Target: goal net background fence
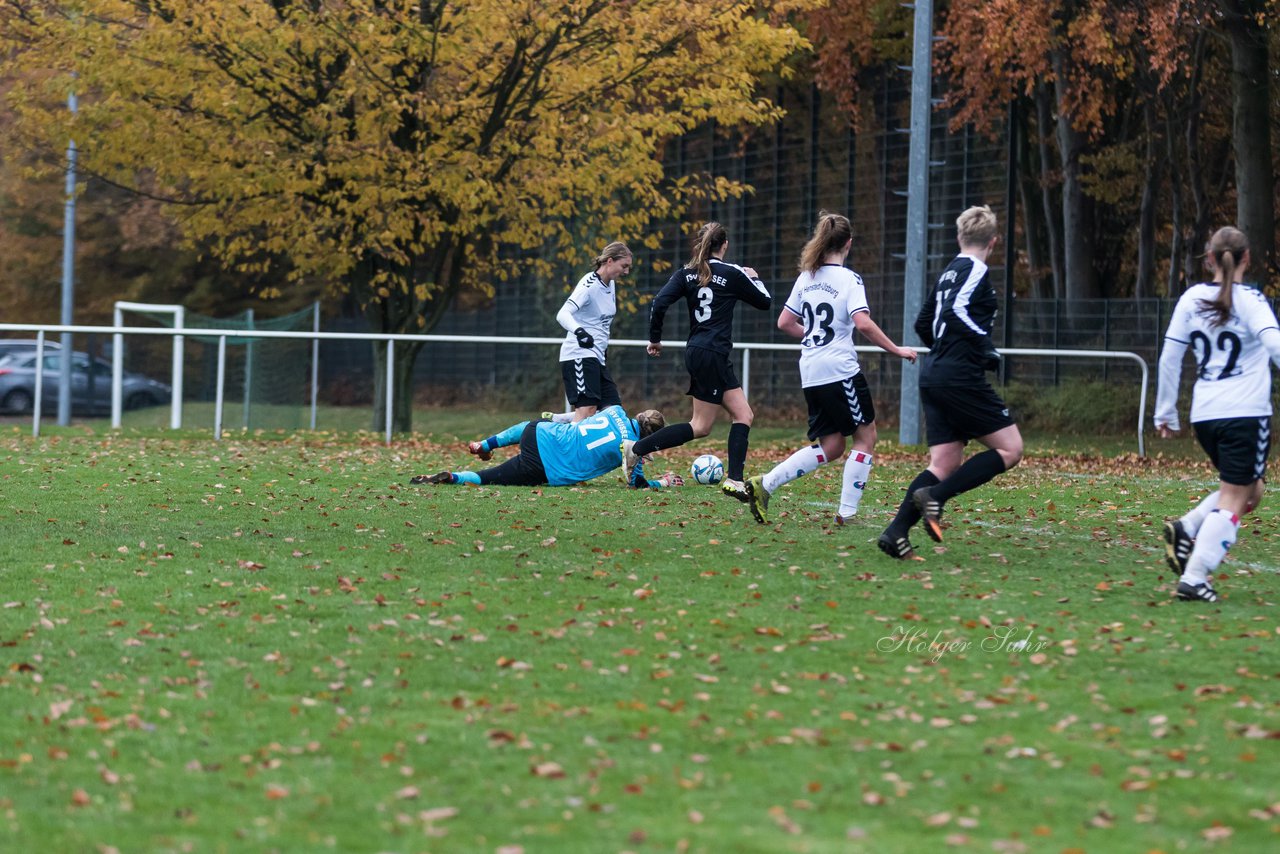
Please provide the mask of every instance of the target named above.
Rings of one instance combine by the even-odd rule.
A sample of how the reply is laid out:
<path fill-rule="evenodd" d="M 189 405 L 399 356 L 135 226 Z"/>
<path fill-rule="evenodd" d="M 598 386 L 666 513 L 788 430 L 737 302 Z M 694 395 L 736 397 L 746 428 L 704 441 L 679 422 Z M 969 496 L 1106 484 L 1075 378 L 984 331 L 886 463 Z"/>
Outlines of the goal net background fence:
<path fill-rule="evenodd" d="M 227 340 L 224 393 L 225 427 L 252 430 L 293 430 L 311 426 L 314 347 L 312 341 L 228 336 Z M 181 323 L 185 333 L 182 348 L 182 407 L 211 404 L 216 396 L 218 336 L 199 334 L 201 329 L 233 329 L 275 331 L 310 331 L 316 328 L 317 308 L 313 306 L 279 317 L 264 317 L 250 309 L 226 317 L 213 317 L 183 310 Z M 124 370 L 167 379 L 174 343 L 169 337 L 133 335 L 124 342 Z M 124 324 L 138 327 L 153 325 L 174 328 L 177 316 L 171 307 L 142 308 L 131 303 L 124 311 Z"/>

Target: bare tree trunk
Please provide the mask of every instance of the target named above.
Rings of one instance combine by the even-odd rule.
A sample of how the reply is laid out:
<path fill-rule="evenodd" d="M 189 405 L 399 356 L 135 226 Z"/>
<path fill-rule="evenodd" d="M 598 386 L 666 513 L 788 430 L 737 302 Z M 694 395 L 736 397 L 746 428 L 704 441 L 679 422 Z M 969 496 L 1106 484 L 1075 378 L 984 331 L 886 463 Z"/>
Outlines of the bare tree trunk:
<path fill-rule="evenodd" d="M 400 265 L 379 257 L 372 257 L 356 267 L 352 274 L 351 292 L 361 300 L 366 320 L 371 331 L 390 334 L 423 333 L 429 330 L 422 317 L 423 305 L 414 294 L 378 285 L 378 274 L 392 264 Z M 392 388 L 392 431 L 409 432 L 412 428 L 413 367 L 424 342 L 416 340 L 393 341 Z M 387 343 L 379 341 L 372 343 L 374 404 L 371 416 L 371 429 L 380 433 L 386 428 L 387 372 Z"/>
<path fill-rule="evenodd" d="M 1255 274 L 1265 276 L 1266 272 L 1275 269 L 1275 240 L 1274 177 L 1271 158 L 1270 109 L 1271 96 L 1267 29 L 1264 24 L 1267 0 L 1232 0 L 1225 3 L 1224 21 L 1230 41 L 1232 66 L 1231 80 L 1236 189 L 1237 193 L 1237 225 L 1248 237 L 1256 265 Z"/>
<path fill-rule="evenodd" d="M 420 342 L 406 341 L 395 341 L 393 345 L 393 357 L 391 387 L 393 391 L 391 428 L 393 432 L 409 432 L 412 428 L 413 392 L 413 371 L 417 356 L 422 346 Z M 374 372 L 373 383 L 375 392 L 371 429 L 380 433 L 386 429 L 387 357 L 387 343 L 378 341 L 372 343 Z"/>
<path fill-rule="evenodd" d="M 1209 207 L 1203 163 L 1200 134 L 1202 105 L 1203 60 L 1207 43 L 1205 34 L 1201 32 L 1197 38 L 1193 53 L 1195 58 L 1189 83 L 1185 130 L 1186 164 L 1186 175 L 1192 198 L 1194 214 L 1189 233 L 1183 232 L 1186 236 L 1180 260 L 1185 281 L 1189 283 L 1196 281 L 1200 274 L 1198 256 L 1207 238 Z M 1171 295 L 1176 296 L 1181 291 L 1171 291 Z"/>
<path fill-rule="evenodd" d="M 1017 135 L 1018 155 L 1018 171 L 1010 180 L 1016 180 L 1022 214 L 1023 237 L 1030 273 L 1029 297 L 1036 300 L 1052 298 L 1054 285 L 1049 252 L 1046 246 L 1046 229 L 1044 214 L 1042 183 L 1043 165 L 1039 163 L 1039 145 L 1031 142 L 1039 136 L 1026 109 L 1019 109 L 1018 113 L 1020 125 Z"/>
<path fill-rule="evenodd" d="M 1133 293 L 1135 300 L 1148 297 L 1154 279 L 1155 259 L 1155 215 L 1157 188 L 1161 173 L 1159 159 L 1156 152 L 1158 119 L 1155 104 L 1148 99 L 1143 108 L 1146 132 L 1146 146 L 1143 188 L 1139 214 L 1137 267 Z"/>
<path fill-rule="evenodd" d="M 1070 308 L 1081 300 L 1095 299 L 1102 296 L 1094 264 L 1095 243 L 1091 229 L 1090 200 L 1084 191 L 1082 157 L 1086 152 L 1087 136 L 1073 126 L 1072 117 L 1064 112 L 1063 105 L 1069 74 L 1065 57 L 1061 51 L 1055 51 L 1052 59 L 1055 72 L 1055 90 L 1057 121 L 1057 139 L 1062 165 L 1062 215 L 1065 285 L 1064 295 Z"/>
<path fill-rule="evenodd" d="M 1049 261 L 1052 272 L 1052 293 L 1045 295 L 1055 299 L 1065 293 L 1065 278 L 1060 235 L 1058 208 L 1055 204 L 1048 176 L 1054 172 L 1052 150 L 1049 144 L 1049 129 L 1053 127 L 1052 110 L 1048 89 L 1043 83 L 1036 87 L 1035 99 L 1036 103 L 1040 161 L 1041 201 L 1048 244 Z"/>
<path fill-rule="evenodd" d="M 1166 296 L 1178 297 L 1183 289 L 1179 286 L 1182 277 L 1184 250 L 1183 193 L 1182 176 L 1176 151 L 1176 142 L 1178 138 L 1175 125 L 1176 121 L 1173 105 L 1173 99 L 1166 100 L 1166 152 L 1170 168 L 1170 224 L 1172 236 L 1166 285 Z"/>

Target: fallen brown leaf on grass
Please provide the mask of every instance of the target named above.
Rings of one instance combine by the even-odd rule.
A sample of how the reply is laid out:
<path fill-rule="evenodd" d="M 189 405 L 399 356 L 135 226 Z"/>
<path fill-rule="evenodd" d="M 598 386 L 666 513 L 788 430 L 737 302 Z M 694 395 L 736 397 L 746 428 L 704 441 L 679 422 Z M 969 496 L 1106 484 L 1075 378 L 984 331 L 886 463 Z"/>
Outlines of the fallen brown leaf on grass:
<path fill-rule="evenodd" d="M 564 778 L 566 774 L 562 767 L 556 762 L 548 761 L 534 764 L 531 768 L 531 773 L 535 776 L 548 779 L 557 779 Z"/>

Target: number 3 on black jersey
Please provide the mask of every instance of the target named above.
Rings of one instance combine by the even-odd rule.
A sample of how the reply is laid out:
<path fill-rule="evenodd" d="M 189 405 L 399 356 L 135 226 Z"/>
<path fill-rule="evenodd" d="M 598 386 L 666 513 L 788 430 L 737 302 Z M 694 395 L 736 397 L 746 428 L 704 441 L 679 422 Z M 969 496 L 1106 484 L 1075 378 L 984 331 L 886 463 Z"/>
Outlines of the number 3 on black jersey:
<path fill-rule="evenodd" d="M 713 300 L 713 290 L 708 286 L 702 286 L 697 291 L 698 306 L 693 315 L 695 319 L 700 323 L 704 323 L 710 319 L 711 315 L 711 304 Z"/>
<path fill-rule="evenodd" d="M 806 347 L 822 347 L 828 344 L 833 340 L 834 332 L 832 325 L 834 318 L 834 308 L 828 303 L 820 303 L 815 306 L 807 302 L 802 306 L 802 315 L 804 326 L 804 335 L 802 339 L 802 345 Z"/>

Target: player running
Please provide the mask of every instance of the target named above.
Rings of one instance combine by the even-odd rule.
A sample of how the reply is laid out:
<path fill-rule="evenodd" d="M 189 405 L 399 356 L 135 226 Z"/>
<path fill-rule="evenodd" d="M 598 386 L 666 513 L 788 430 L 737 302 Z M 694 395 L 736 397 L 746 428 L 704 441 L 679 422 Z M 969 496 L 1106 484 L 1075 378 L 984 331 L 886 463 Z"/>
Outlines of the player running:
<path fill-rule="evenodd" d="M 802 386 L 809 413 L 808 439 L 817 443 L 798 450 L 767 473 L 746 480 L 750 508 L 757 522 L 766 523 L 770 496 L 782 486 L 844 455 L 847 436 L 853 436 L 852 452 L 845 463 L 836 524 L 842 524 L 856 513 L 871 469 L 877 433 L 872 395 L 854 348 L 854 329 L 887 352 L 914 363 L 917 353 L 911 348 L 896 346 L 871 318 L 862 278 L 844 265 L 853 243 L 850 221 L 842 215 L 822 212 L 813 234 L 801 252 L 799 275 L 778 319 L 777 328 L 802 342 L 799 364 Z"/>
<path fill-rule="evenodd" d="M 1165 522 L 1166 557 L 1170 567 L 1180 575 L 1175 595 L 1181 600 L 1211 602 L 1219 600 L 1210 579 L 1236 540 L 1241 517 L 1255 509 L 1261 500 L 1270 445 L 1271 395 L 1271 362 L 1280 368 L 1280 332 L 1274 312 L 1260 291 L 1240 282 L 1251 261 L 1246 235 L 1234 227 L 1222 227 L 1212 236 L 1205 252 L 1215 280 L 1190 286 L 1179 299 L 1171 317 L 1160 358 L 1154 424 L 1161 438 L 1169 438 L 1181 429 L 1176 406 L 1184 354 L 1189 346 L 1198 365 L 1189 417 L 1197 439 L 1220 474 L 1220 487 L 1178 520 Z"/>
<path fill-rule="evenodd" d="M 723 260 L 730 243 L 725 227 L 717 222 L 708 222 L 698 231 L 689 265 L 677 270 L 655 297 L 651 305 L 648 355 L 656 357 L 662 353 L 661 335 L 667 309 L 683 297 L 689 311 L 690 329 L 684 359 L 691 380 L 687 394 L 694 398 L 691 421 L 667 426 L 633 444 L 623 443 L 623 460 L 630 485 L 642 488 L 647 481 L 639 474 L 642 459 L 651 453 L 675 447 L 708 435 L 722 406 L 733 420 L 729 431 L 726 476 L 721 491 L 744 502 L 749 500 L 742 478 L 753 414 L 729 358 L 732 347 L 732 319 L 739 300 L 761 310 L 769 310 L 773 299 L 754 269 L 728 263 Z"/>
<path fill-rule="evenodd" d="M 615 280 L 630 273 L 633 261 L 632 253 L 624 242 L 612 242 L 606 246 L 595 260 L 594 270 L 581 278 L 557 314 L 555 319 L 568 332 L 559 352 L 566 399 L 574 411 L 543 415 L 555 421 L 577 421 L 597 413 L 600 408 L 619 405 L 621 401 L 617 387 L 606 365 L 606 352 L 609 341 L 611 323 L 617 311 Z"/>
<path fill-rule="evenodd" d="M 535 486 L 546 484 L 553 486 L 571 485 L 590 480 L 617 469 L 619 465 L 619 441 L 634 441 L 663 427 L 665 419 L 659 410 L 645 410 L 632 419 L 617 405 L 608 407 L 596 414 L 572 423 L 557 423 L 544 419 L 520 422 L 482 441 L 469 443 L 468 451 L 482 460 L 490 459 L 493 449 L 519 444 L 519 453 L 499 465 L 479 471 L 443 471 L 434 475 L 418 475 L 409 480 L 411 484 L 457 484 Z M 648 487 L 659 488 L 683 485 L 683 478 L 671 472 L 646 482 Z"/>
<path fill-rule="evenodd" d="M 988 279 L 987 259 L 998 240 L 997 218 L 988 206 L 970 207 L 956 219 L 959 252 L 938 279 L 914 322 L 914 329 L 930 351 L 923 358 L 918 382 L 929 448 L 929 464 L 912 482 L 896 515 L 877 542 L 880 550 L 897 559 L 916 559 L 907 533 L 921 519 L 929 538 L 941 543 L 943 534 L 940 518 L 947 500 L 978 487 L 1020 463 L 1024 442 L 1008 408 L 987 380 L 985 372 L 999 367 L 999 356 L 990 338 L 997 307 L 997 296 Z M 964 461 L 965 445 L 974 438 L 989 449 Z"/>

